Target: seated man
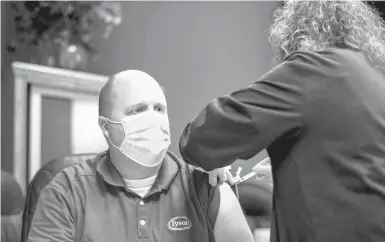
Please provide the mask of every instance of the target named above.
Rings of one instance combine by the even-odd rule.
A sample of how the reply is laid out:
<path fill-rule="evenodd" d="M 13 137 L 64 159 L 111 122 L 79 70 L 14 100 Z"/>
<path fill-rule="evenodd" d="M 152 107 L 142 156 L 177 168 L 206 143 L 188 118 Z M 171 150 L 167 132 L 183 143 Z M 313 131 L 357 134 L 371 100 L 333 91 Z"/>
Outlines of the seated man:
<path fill-rule="evenodd" d="M 100 110 L 99 124 L 108 143 L 109 150 L 82 164 L 73 166 L 61 171 L 41 193 L 31 226 L 28 241 L 128 241 L 160 241 L 164 242 L 181 241 L 187 242 L 192 241 L 232 241 L 252 242 L 253 238 L 237 199 L 227 183 L 221 183 L 216 186 L 210 186 L 208 175 L 191 167 L 167 150 L 170 144 L 170 133 L 166 101 L 163 91 L 157 82 L 148 74 L 138 71 L 131 70 L 121 72 L 110 78 L 101 91 L 99 100 Z"/>

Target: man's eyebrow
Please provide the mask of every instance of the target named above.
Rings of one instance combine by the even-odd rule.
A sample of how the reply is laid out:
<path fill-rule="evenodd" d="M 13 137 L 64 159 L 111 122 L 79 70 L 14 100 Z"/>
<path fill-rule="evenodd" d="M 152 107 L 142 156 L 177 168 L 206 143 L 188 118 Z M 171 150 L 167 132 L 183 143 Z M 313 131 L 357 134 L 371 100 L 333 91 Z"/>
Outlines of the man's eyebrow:
<path fill-rule="evenodd" d="M 139 102 L 141 103 L 137 103 L 130 106 L 125 109 L 127 110 L 131 110 L 137 108 L 138 107 L 145 106 L 147 105 L 143 102 Z"/>
<path fill-rule="evenodd" d="M 163 108 L 167 108 L 167 105 L 163 103 L 159 102 L 157 102 L 156 105 L 158 105 L 162 107 Z"/>

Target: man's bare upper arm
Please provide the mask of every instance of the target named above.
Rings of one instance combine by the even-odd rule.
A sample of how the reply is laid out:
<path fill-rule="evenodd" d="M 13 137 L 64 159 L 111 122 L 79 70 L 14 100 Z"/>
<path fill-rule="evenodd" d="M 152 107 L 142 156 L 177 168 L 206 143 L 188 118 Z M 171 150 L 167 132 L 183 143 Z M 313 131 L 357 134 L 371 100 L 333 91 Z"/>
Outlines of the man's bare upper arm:
<path fill-rule="evenodd" d="M 220 200 L 220 204 L 218 214 L 214 228 L 214 233 L 216 241 L 227 242 L 227 241 L 236 242 L 253 242 L 254 240 L 252 234 L 242 210 L 238 200 L 234 193 L 230 187 L 227 183 L 223 183 L 219 185 Z"/>

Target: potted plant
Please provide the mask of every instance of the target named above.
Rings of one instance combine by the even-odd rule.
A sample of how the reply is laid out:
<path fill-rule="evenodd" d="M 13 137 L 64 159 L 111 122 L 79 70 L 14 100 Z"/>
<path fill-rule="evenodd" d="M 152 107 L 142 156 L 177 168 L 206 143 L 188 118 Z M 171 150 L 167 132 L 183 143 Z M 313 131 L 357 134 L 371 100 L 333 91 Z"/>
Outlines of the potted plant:
<path fill-rule="evenodd" d="M 72 69 L 84 70 L 90 58 L 95 57 L 96 51 L 92 43 L 92 33 L 95 28 L 104 28 L 104 38 L 109 39 L 113 29 L 122 22 L 121 4 L 117 2 L 93 2 L 89 1 L 79 2 L 71 1 L 67 2 L 55 1 L 21 1 L 19 2 L 9 2 L 14 16 L 15 35 L 11 42 L 7 47 L 8 52 L 16 52 L 20 49 L 33 47 L 37 49 L 37 55 L 31 56 L 30 61 L 35 63 Z"/>

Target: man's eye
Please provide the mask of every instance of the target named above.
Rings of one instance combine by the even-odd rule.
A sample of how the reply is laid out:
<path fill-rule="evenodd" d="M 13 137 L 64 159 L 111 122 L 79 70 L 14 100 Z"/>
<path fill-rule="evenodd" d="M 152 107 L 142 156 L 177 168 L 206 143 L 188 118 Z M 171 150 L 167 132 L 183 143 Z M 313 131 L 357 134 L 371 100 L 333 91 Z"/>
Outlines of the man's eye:
<path fill-rule="evenodd" d="M 155 110 L 155 111 L 159 112 L 163 112 L 161 113 L 165 112 L 165 108 L 158 106 L 154 108 Z"/>
<path fill-rule="evenodd" d="M 138 107 L 134 109 L 133 109 L 126 114 L 131 115 L 132 115 L 143 112 L 146 110 L 146 107 Z"/>

